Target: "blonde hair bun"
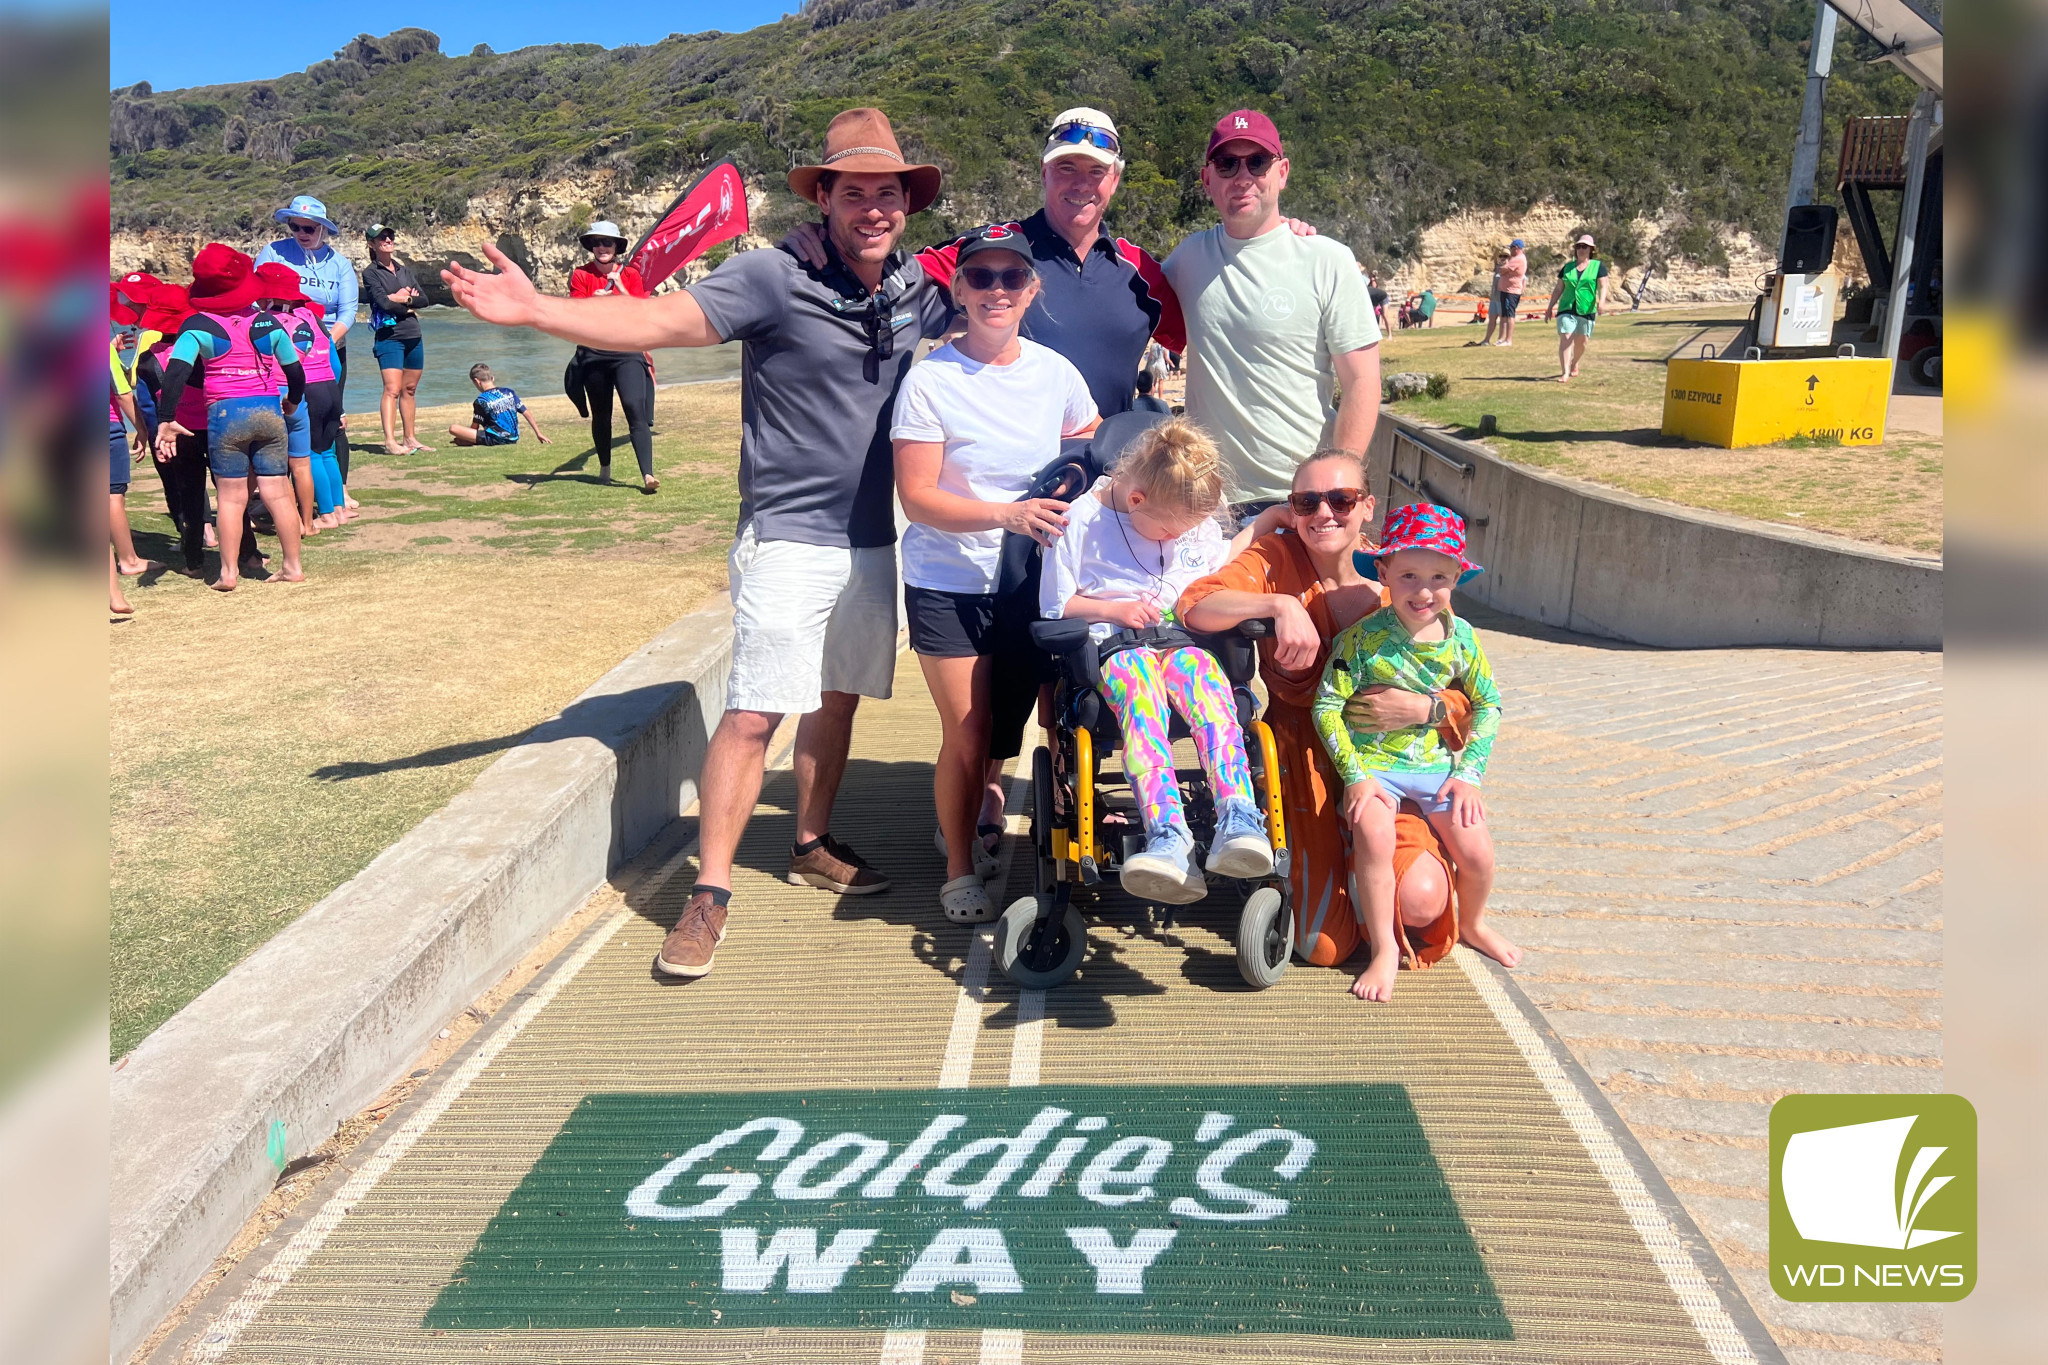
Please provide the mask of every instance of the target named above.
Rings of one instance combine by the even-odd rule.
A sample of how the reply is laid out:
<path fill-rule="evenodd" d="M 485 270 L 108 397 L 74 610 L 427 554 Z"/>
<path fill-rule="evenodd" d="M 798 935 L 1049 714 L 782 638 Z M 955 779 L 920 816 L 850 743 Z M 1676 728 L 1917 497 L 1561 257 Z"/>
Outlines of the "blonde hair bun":
<path fill-rule="evenodd" d="M 1149 429 L 1130 445 L 1113 470 L 1165 510 L 1210 516 L 1221 506 L 1223 495 L 1223 470 L 1220 452 L 1205 432 L 1193 422 L 1177 415 Z"/>

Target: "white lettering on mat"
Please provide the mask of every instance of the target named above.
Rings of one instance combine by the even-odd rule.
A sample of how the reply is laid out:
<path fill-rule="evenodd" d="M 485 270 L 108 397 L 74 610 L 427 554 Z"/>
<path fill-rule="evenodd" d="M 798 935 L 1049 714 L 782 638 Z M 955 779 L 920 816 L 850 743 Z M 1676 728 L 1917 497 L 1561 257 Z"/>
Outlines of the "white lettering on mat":
<path fill-rule="evenodd" d="M 1002 1231 L 992 1228 L 942 1229 L 895 1285 L 893 1293 L 922 1293 L 953 1284 L 969 1285 L 978 1293 L 1022 1293 L 1023 1286 L 1009 1254 Z"/>
<path fill-rule="evenodd" d="M 848 1229 L 838 1232 L 821 1255 L 817 1248 L 817 1228 L 784 1228 L 774 1231 L 765 1250 L 761 1246 L 758 1230 L 751 1228 L 722 1228 L 721 1233 L 722 1255 L 722 1289 L 726 1292 L 765 1293 L 786 1265 L 789 1293 L 818 1294 L 836 1292 L 845 1274 L 878 1235 L 874 1229 Z"/>
<path fill-rule="evenodd" d="M 1096 1292 L 1100 1294 L 1143 1294 L 1145 1270 L 1171 1246 L 1177 1234 L 1177 1229 L 1136 1229 L 1129 1246 L 1119 1247 L 1106 1227 L 1066 1228 L 1067 1238 L 1097 1271 Z"/>
<path fill-rule="evenodd" d="M 660 1202 L 670 1185 L 699 1161 L 762 1131 L 777 1133 L 761 1153 L 759 1160 L 772 1161 L 783 1159 L 803 1136 L 803 1125 L 785 1118 L 763 1117 L 721 1133 L 696 1146 L 655 1172 L 626 1198 L 627 1213 L 636 1218 L 672 1220 L 719 1216 L 747 1198 L 762 1183 L 759 1174 L 708 1174 L 697 1179 L 698 1187 L 723 1189 L 723 1193 L 694 1205 L 679 1207 Z"/>

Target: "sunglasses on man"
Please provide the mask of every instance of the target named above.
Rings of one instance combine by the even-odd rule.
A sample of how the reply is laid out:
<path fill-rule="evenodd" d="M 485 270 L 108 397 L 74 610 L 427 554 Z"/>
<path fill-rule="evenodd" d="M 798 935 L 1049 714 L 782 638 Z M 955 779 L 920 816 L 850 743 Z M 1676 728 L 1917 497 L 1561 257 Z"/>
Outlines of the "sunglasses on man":
<path fill-rule="evenodd" d="M 1000 270 L 977 266 L 964 266 L 961 272 L 967 287 L 977 291 L 987 291 L 995 289 L 999 283 L 1004 290 L 1015 292 L 1023 290 L 1032 280 L 1032 271 L 1024 267 L 1013 267 Z"/>
<path fill-rule="evenodd" d="M 296 235 L 309 235 L 317 233 L 323 230 L 324 224 L 294 221 L 287 224 L 289 231 Z"/>
<path fill-rule="evenodd" d="M 1241 165 L 1252 178 L 1262 177 L 1278 159 L 1269 152 L 1260 151 L 1244 156 L 1221 154 L 1210 157 L 1210 164 L 1221 178 L 1228 179 L 1235 177 Z"/>
<path fill-rule="evenodd" d="M 1339 518 L 1346 517 L 1368 497 L 1364 489 L 1334 489 L 1291 493 L 1286 500 L 1295 515 L 1306 517 L 1313 515 L 1320 504 L 1327 503 L 1332 513 Z"/>
<path fill-rule="evenodd" d="M 1047 147 L 1088 145 L 1120 155 L 1120 141 L 1114 133 L 1093 125 L 1075 122 L 1061 125 L 1053 130 L 1047 138 Z"/>

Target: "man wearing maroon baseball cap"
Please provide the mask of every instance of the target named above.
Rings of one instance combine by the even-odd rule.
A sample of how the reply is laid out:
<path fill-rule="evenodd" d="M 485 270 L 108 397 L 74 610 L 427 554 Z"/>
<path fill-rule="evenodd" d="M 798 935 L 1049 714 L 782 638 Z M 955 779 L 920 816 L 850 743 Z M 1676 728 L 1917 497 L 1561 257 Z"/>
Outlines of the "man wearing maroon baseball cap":
<path fill-rule="evenodd" d="M 1364 457 L 1376 421 L 1379 401 L 1379 326 L 1352 251 L 1334 238 L 1287 232 L 1279 201 L 1291 169 L 1279 131 L 1267 115 L 1242 108 L 1220 117 L 1211 132 L 1200 180 L 1222 222 L 1183 240 L 1163 268 L 1185 311 L 1189 349 L 1187 412 L 1212 435 L 1224 455 L 1231 495 L 1242 515 L 1260 510 L 1287 496 L 1295 467 L 1320 448 L 1342 448 Z M 1338 383 L 1347 399 L 1340 410 L 1331 401 Z"/>

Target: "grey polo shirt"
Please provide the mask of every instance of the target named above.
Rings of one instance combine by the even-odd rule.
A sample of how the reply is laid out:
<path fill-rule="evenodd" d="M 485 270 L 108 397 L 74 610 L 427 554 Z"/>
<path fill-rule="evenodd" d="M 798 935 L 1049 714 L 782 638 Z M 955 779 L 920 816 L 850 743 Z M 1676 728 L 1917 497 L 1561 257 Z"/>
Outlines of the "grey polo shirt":
<path fill-rule="evenodd" d="M 885 546 L 896 540 L 892 503 L 893 461 L 888 429 L 897 389 L 922 339 L 944 335 L 950 302 L 917 262 L 899 250 L 888 259 L 880 290 L 871 295 L 827 243 L 828 265 L 811 268 L 779 248 L 738 253 L 689 290 L 721 338 L 742 341 L 741 527 L 753 520 L 757 539 L 852 547 Z M 871 338 L 887 338 L 891 354 L 881 359 Z"/>

